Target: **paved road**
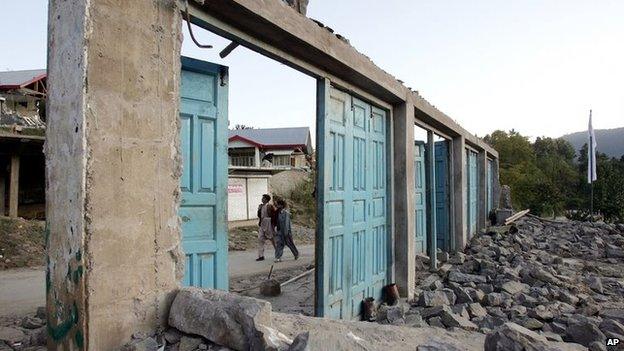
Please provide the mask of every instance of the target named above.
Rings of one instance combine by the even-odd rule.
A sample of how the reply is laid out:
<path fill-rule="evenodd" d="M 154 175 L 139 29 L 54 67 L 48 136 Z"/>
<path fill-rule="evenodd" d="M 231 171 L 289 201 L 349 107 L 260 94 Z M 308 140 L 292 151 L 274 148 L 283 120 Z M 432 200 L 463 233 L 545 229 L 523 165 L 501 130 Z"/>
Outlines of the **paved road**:
<path fill-rule="evenodd" d="M 0 316 L 13 315 L 22 315 L 35 312 L 37 307 L 45 305 L 45 279 L 44 266 L 35 268 L 15 269 L 0 271 Z M 273 250 L 266 249 L 267 260 L 260 262 L 255 261 L 257 251 L 234 251 L 229 254 L 229 267 L 230 277 L 237 277 L 254 274 L 268 272 L 273 263 Z M 314 245 L 307 245 L 299 248 L 302 256 L 296 262 L 286 247 L 283 261 L 274 265 L 274 269 L 281 269 L 310 264 L 314 259 Z"/>

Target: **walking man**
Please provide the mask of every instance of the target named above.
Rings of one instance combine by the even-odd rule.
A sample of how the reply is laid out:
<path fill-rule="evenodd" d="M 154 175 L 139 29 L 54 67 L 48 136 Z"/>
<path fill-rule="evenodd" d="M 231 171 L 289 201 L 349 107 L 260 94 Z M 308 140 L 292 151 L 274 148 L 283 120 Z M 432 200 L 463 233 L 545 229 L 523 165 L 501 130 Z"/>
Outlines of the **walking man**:
<path fill-rule="evenodd" d="M 262 197 L 262 204 L 259 205 L 258 212 L 259 221 L 258 240 L 258 257 L 256 261 L 264 261 L 264 247 L 267 240 L 271 242 L 275 248 L 274 237 L 274 227 L 272 223 L 272 218 L 274 215 L 275 208 L 273 206 L 270 202 L 271 196 L 265 193 Z"/>
<path fill-rule="evenodd" d="M 294 256 L 296 261 L 299 257 L 299 253 L 294 243 L 292 234 L 290 213 L 286 209 L 287 205 L 284 199 L 281 198 L 277 200 L 277 226 L 275 256 L 275 262 L 281 262 L 281 258 L 283 254 L 284 246 L 288 246 Z"/>

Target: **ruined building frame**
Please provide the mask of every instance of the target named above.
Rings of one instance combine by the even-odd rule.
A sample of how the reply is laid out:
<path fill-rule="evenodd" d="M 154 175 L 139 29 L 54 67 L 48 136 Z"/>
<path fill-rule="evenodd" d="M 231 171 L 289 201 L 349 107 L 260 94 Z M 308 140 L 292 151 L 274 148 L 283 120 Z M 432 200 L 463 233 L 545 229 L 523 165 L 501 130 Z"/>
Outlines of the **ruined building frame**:
<path fill-rule="evenodd" d="M 46 276 L 49 347 L 61 350 L 106 350 L 119 348 L 135 331 L 150 331 L 166 323 L 167 309 L 180 282 L 184 268 L 178 214 L 181 162 L 178 127 L 181 40 L 184 3 L 171 0 L 106 1 L 102 0 L 51 0 L 49 5 L 48 104 L 48 125 L 46 145 L 48 262 Z M 189 8 L 195 24 L 317 79 L 317 123 L 325 117 L 325 101 L 330 85 L 389 111 L 391 122 L 392 199 L 389 269 L 403 296 L 413 297 L 415 282 L 414 238 L 415 224 L 413 189 L 414 179 L 414 124 L 427 129 L 431 141 L 434 133 L 450 140 L 450 204 L 451 250 L 461 249 L 467 243 L 465 202 L 466 196 L 466 148 L 478 152 L 479 174 L 479 195 L 478 228 L 486 226 L 486 165 L 488 158 L 494 162 L 494 178 L 498 179 L 498 153 L 375 64 L 331 31 L 290 8 L 282 0 L 226 0 L 190 1 Z M 317 256 L 322 248 L 323 228 L 317 235 Z"/>

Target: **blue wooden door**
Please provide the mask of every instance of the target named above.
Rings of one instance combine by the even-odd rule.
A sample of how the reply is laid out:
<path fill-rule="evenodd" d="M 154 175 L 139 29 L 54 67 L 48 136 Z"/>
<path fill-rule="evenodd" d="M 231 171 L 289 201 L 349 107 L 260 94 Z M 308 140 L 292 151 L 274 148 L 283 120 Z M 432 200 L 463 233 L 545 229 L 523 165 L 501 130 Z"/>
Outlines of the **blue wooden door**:
<path fill-rule="evenodd" d="M 435 164 L 436 216 L 436 230 L 437 248 L 438 248 L 444 251 L 449 251 L 450 242 L 449 238 L 450 234 L 449 229 L 449 203 L 448 196 L 449 192 L 448 151 L 448 142 L 445 140 L 435 142 L 434 146 Z"/>
<path fill-rule="evenodd" d="M 468 237 L 470 238 L 475 234 L 477 229 L 478 203 L 478 199 L 477 168 L 477 153 L 467 150 L 467 160 L 466 164 L 467 184 L 467 229 Z"/>
<path fill-rule="evenodd" d="M 380 300 L 383 286 L 388 282 L 388 188 L 387 166 L 388 154 L 387 118 L 386 112 L 341 91 L 319 84 L 319 107 L 320 113 L 318 122 L 320 146 L 319 155 L 321 193 L 322 219 L 317 240 L 323 240 L 317 244 L 317 264 L 318 268 L 316 314 L 333 318 L 356 319 L 361 315 L 361 301 L 369 296 Z"/>
<path fill-rule="evenodd" d="M 183 247 L 186 258 L 185 271 L 183 285 L 228 290 L 227 243 L 227 147 L 227 68 L 219 65 L 183 57 L 182 62 L 180 97 L 180 144 L 183 160 L 183 168 L 180 185 L 182 195 L 179 211 L 182 225 Z"/>
<path fill-rule="evenodd" d="M 427 218 L 426 213 L 426 188 L 425 155 L 425 143 L 422 141 L 415 141 L 414 154 L 415 184 L 414 188 L 415 204 L 415 247 L 416 253 L 427 253 L 427 227 L 426 222 Z"/>
<path fill-rule="evenodd" d="M 490 211 L 492 211 L 494 202 L 493 199 L 493 160 L 489 159 L 487 161 L 487 179 L 486 183 L 487 191 L 487 214 L 489 215 Z"/>

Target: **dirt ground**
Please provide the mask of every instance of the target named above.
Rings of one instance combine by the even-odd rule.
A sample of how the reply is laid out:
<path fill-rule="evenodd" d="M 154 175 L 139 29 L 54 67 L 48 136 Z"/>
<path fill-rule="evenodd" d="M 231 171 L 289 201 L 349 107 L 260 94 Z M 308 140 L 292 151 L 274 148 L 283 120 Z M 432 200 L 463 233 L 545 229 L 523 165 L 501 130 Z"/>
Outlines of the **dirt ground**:
<path fill-rule="evenodd" d="M 255 226 L 248 226 L 233 228 L 229 230 L 229 251 L 239 251 L 252 250 L 257 248 L 258 239 L 258 227 L 254 225 Z M 315 239 L 315 230 L 312 228 L 302 226 L 293 223 L 292 228 L 294 241 L 296 245 L 300 245 L 313 244 Z"/>
<path fill-rule="evenodd" d="M 286 313 L 299 314 L 310 316 L 314 315 L 314 270 L 303 277 L 282 287 L 282 292 L 279 296 L 273 297 L 268 297 L 261 295 L 258 286 L 267 279 L 267 274 L 260 274 L 230 279 L 230 291 L 237 292 L 243 295 L 265 300 L 271 303 L 273 311 Z M 275 271 L 274 271 L 271 277 L 282 283 L 309 271 L 315 267 L 312 264 Z"/>
<path fill-rule="evenodd" d="M 0 270 L 14 268 L 39 266 L 43 265 L 45 258 L 45 236 L 44 232 L 45 226 L 45 222 L 36 220 L 27 220 L 20 218 L 16 218 L 0 217 Z"/>

